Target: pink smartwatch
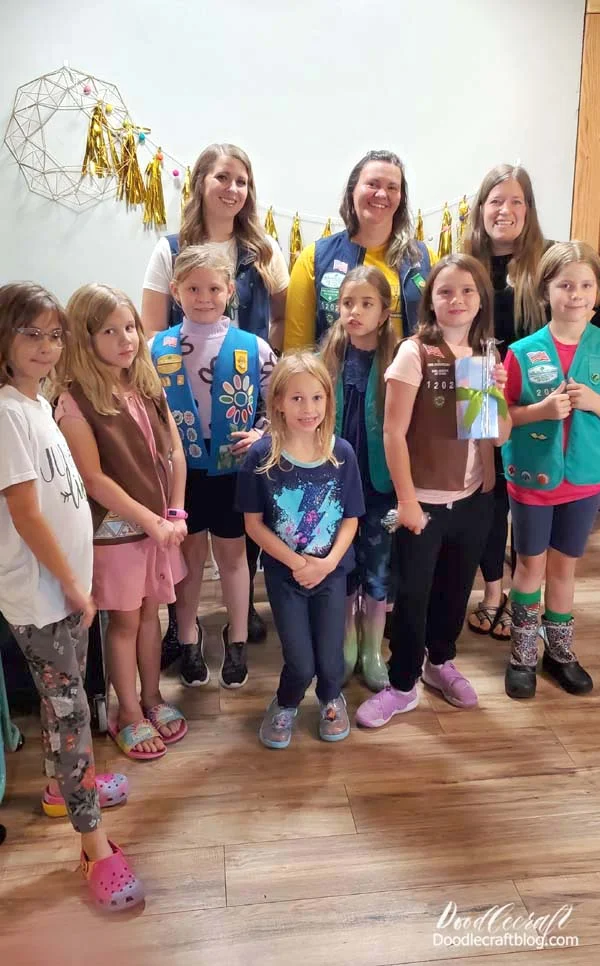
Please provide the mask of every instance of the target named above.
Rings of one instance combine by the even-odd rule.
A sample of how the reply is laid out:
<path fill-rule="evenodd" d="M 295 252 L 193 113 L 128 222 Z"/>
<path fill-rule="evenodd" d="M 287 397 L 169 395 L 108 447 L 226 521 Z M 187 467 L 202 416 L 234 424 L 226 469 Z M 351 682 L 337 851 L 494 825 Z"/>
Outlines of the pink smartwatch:
<path fill-rule="evenodd" d="M 179 509 L 169 508 L 167 511 L 167 519 L 172 520 L 187 520 L 188 516 L 187 512 L 183 509 Z"/>

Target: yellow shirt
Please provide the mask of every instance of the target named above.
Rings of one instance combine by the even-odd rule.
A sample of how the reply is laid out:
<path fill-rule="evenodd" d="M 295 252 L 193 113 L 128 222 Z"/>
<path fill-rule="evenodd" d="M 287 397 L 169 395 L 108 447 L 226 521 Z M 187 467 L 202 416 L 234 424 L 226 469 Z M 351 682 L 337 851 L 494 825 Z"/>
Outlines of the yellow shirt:
<path fill-rule="evenodd" d="M 303 249 L 293 268 L 287 293 L 284 339 L 284 351 L 314 346 L 315 340 L 317 304 L 314 267 L 315 242 Z M 391 318 L 399 338 L 403 335 L 401 311 L 400 286 L 398 275 L 385 261 L 385 252 L 387 245 L 366 250 L 363 264 L 376 267 L 382 271 L 389 283 L 392 293 Z M 432 267 L 438 259 L 435 253 L 428 247 Z"/>

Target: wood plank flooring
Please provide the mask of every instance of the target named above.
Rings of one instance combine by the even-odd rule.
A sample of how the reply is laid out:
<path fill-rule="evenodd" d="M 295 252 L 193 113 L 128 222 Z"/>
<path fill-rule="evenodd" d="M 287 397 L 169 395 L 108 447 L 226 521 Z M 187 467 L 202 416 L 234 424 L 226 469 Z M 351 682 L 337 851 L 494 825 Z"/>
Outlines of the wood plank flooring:
<path fill-rule="evenodd" d="M 600 654 L 597 644 L 600 613 L 600 531 L 594 534 L 577 582 L 578 655 L 597 681 L 597 690 L 581 699 L 567 695 L 540 675 L 534 702 L 510 703 L 502 689 L 507 646 L 464 632 L 459 645 L 459 664 L 476 686 L 481 704 L 475 712 L 458 711 L 425 689 L 418 709 L 377 732 L 353 731 L 348 741 L 331 746 L 317 740 L 318 707 L 312 691 L 304 701 L 291 747 L 285 752 L 266 751 L 256 739 L 261 715 L 276 686 L 279 669 L 278 642 L 271 625 L 268 643 L 250 648 L 250 681 L 240 692 L 226 692 L 216 684 L 219 665 L 218 632 L 223 619 L 218 582 L 205 582 L 201 611 L 208 634 L 207 654 L 213 677 L 206 689 L 183 690 L 174 674 L 165 678 L 164 696 L 177 701 L 191 722 L 188 736 L 157 763 L 127 761 L 107 737 L 94 742 L 99 770 L 121 770 L 131 778 L 130 803 L 105 813 L 106 828 L 132 858 L 149 891 L 145 907 L 137 913 L 107 919 L 88 906 L 77 866 L 76 840 L 66 820 L 46 820 L 40 809 L 39 747 L 36 718 L 19 719 L 29 741 L 21 753 L 7 756 L 8 786 L 0 817 L 10 834 L 0 851 L 0 963 L 4 966 L 222 966 L 302 966 L 313 961 L 333 966 L 391 966 L 447 962 L 460 966 L 586 966 L 600 962 Z M 513 919 L 488 934 L 486 926 L 438 929 L 437 923 L 448 903 L 455 903 L 458 916 L 480 917 L 498 905 Z M 564 906 L 573 908 L 562 928 L 551 924 L 545 949 L 538 949 L 549 919 Z M 347 691 L 351 711 L 368 693 L 357 680 Z M 262 580 L 258 581 L 259 610 L 269 617 Z M 579 946 L 555 945 L 575 936 Z"/>

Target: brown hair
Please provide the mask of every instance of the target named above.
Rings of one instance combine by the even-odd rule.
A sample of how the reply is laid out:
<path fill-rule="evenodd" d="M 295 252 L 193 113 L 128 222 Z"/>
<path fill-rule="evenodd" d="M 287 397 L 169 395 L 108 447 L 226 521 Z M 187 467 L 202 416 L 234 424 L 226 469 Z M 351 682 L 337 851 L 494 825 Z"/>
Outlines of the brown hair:
<path fill-rule="evenodd" d="M 111 368 L 100 359 L 95 350 L 92 340 L 114 310 L 125 305 L 132 313 L 139 339 L 139 345 L 136 357 L 127 372 L 128 386 L 147 398 L 158 400 L 163 392 L 159 377 L 153 365 L 139 315 L 134 305 L 127 295 L 121 291 L 99 283 L 90 283 L 79 288 L 70 298 L 66 310 L 70 334 L 70 347 L 68 363 L 62 370 L 62 388 L 68 388 L 68 383 L 76 380 L 96 411 L 103 415 L 116 415 L 119 411 L 116 399 L 119 387 Z"/>
<path fill-rule="evenodd" d="M 556 243 L 550 247 L 542 257 L 538 270 L 536 280 L 536 289 L 537 295 L 541 302 L 548 303 L 547 289 L 549 284 L 560 272 L 566 265 L 574 263 L 584 264 L 590 267 L 596 278 L 597 288 L 596 305 L 600 294 L 600 257 L 588 243 L 576 241 Z"/>
<path fill-rule="evenodd" d="M 231 157 L 244 165 L 248 176 L 247 197 L 244 206 L 234 219 L 234 230 L 235 238 L 254 255 L 256 267 L 268 291 L 272 294 L 275 283 L 271 262 L 273 255 L 273 250 L 259 221 L 256 206 L 256 191 L 251 163 L 247 155 L 241 148 L 229 143 L 214 143 L 205 148 L 196 161 L 191 176 L 191 194 L 183 212 L 179 238 L 180 249 L 190 245 L 197 245 L 208 241 L 204 222 L 203 207 L 204 180 L 215 166 L 219 158 Z"/>
<path fill-rule="evenodd" d="M 373 150 L 366 153 L 353 168 L 347 181 L 339 211 L 350 237 L 356 235 L 359 229 L 359 223 L 353 200 L 353 194 L 363 169 L 369 163 L 374 161 L 392 164 L 400 170 L 401 178 L 401 198 L 399 206 L 393 216 L 392 229 L 386 250 L 386 263 L 396 269 L 407 254 L 413 262 L 418 262 L 420 257 L 419 249 L 413 238 L 412 223 L 409 207 L 408 189 L 403 162 L 395 153 L 385 150 Z"/>
<path fill-rule="evenodd" d="M 546 244 L 540 227 L 531 180 L 525 168 L 506 164 L 500 164 L 487 173 L 483 180 L 473 203 L 463 247 L 465 252 L 472 255 L 482 263 L 491 276 L 491 242 L 484 228 L 483 207 L 493 189 L 500 183 L 510 180 L 516 180 L 523 191 L 526 207 L 526 215 L 523 230 L 515 241 L 511 259 L 508 265 L 508 277 L 514 288 L 514 307 L 515 329 L 524 333 L 533 331 L 545 323 L 545 316 L 535 291 L 535 277 Z"/>
<path fill-rule="evenodd" d="M 339 305 L 341 302 L 345 286 L 352 282 L 364 282 L 375 288 L 382 304 L 382 310 L 388 314 L 379 327 L 375 359 L 377 367 L 377 398 L 380 415 L 383 415 L 385 395 L 384 373 L 392 361 L 398 342 L 398 338 L 389 314 L 392 300 L 391 288 L 384 274 L 374 266 L 361 265 L 353 269 L 346 275 L 339 292 Z M 321 348 L 321 355 L 331 377 L 334 387 L 341 374 L 347 346 L 350 340 L 342 323 L 339 318 L 325 335 Z"/>
<path fill-rule="evenodd" d="M 278 362 L 274 369 L 270 380 L 267 403 L 267 415 L 270 422 L 271 450 L 267 459 L 259 468 L 257 472 L 266 473 L 275 466 L 280 466 L 286 438 L 286 426 L 284 416 L 278 406 L 292 377 L 299 374 L 307 374 L 314 377 L 323 387 L 326 397 L 325 417 L 317 429 L 316 433 L 322 458 L 335 466 L 339 465 L 333 453 L 333 435 L 335 424 L 335 403 L 333 385 L 328 371 L 324 363 L 317 354 L 307 351 L 298 351 L 285 354 Z"/>
<path fill-rule="evenodd" d="M 482 354 L 482 341 L 493 338 L 493 291 L 489 276 L 480 262 L 470 255 L 461 253 L 447 255 L 434 265 L 428 277 L 422 297 L 419 310 L 419 324 L 415 334 L 424 344 L 438 344 L 443 341 L 443 334 L 433 310 L 433 291 L 436 280 L 444 269 L 454 267 L 469 273 L 472 277 L 480 297 L 480 308 L 471 325 L 468 336 L 468 342 L 474 354 Z"/>
<path fill-rule="evenodd" d="M 13 282 L 0 287 L 0 386 L 10 382 L 12 374 L 8 359 L 17 328 L 33 325 L 40 314 L 48 311 L 56 313 L 57 325 L 66 332 L 68 328 L 65 313 L 61 305 L 55 297 L 43 287 L 33 282 Z"/>

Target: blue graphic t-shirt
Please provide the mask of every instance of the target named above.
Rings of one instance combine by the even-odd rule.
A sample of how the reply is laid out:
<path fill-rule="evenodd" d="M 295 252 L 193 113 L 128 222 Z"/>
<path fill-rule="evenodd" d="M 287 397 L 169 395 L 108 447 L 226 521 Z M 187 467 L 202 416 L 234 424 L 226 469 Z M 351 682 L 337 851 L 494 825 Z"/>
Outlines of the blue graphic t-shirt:
<path fill-rule="evenodd" d="M 334 543 L 343 518 L 361 517 L 365 512 L 359 469 L 353 449 L 345 440 L 337 438 L 334 447 L 334 454 L 340 465 L 336 468 L 330 461 L 307 464 L 298 462 L 286 454 L 279 467 L 271 468 L 268 474 L 255 472 L 265 461 L 272 446 L 270 436 L 266 435 L 251 447 L 238 475 L 236 505 L 239 512 L 262 513 L 265 525 L 296 552 L 322 557 L 329 553 Z M 346 574 L 354 568 L 354 552 L 351 546 L 338 565 Z M 262 553 L 264 567 L 289 569 L 266 553 Z"/>

